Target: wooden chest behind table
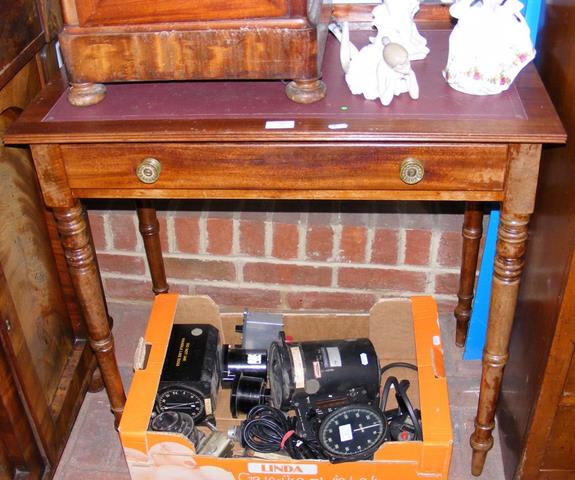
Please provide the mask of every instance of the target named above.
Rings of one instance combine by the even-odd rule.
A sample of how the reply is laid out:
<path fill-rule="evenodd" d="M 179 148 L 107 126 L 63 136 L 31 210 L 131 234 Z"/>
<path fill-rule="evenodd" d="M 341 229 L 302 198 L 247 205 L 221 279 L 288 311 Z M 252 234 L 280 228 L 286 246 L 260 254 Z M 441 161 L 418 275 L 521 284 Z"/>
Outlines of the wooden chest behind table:
<path fill-rule="evenodd" d="M 52 77 L 58 74 L 55 41 L 62 24 L 58 0 L 0 0 L 0 129 L 0 265 L 0 479 L 48 480 L 53 476 L 89 384 L 95 365 L 95 358 L 87 342 L 84 322 L 77 303 L 52 214 L 44 205 L 37 185 L 35 169 L 29 150 L 21 146 L 8 146 L 1 142 L 6 130 Z"/>
<path fill-rule="evenodd" d="M 286 87 L 286 95 L 295 102 L 310 103 L 325 97 L 325 86 L 321 80 L 321 64 L 331 10 L 330 0 L 62 0 L 65 25 L 60 37 L 60 44 L 71 83 L 68 100 L 75 105 L 90 105 L 101 101 L 105 95 L 104 83 L 113 82 L 213 79 L 263 79 L 292 80 Z"/>

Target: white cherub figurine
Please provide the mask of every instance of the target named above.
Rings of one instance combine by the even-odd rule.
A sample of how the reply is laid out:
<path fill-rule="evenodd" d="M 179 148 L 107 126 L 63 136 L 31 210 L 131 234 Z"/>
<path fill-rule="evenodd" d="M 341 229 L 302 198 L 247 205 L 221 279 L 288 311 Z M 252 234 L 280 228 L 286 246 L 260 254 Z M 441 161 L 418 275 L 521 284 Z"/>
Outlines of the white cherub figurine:
<path fill-rule="evenodd" d="M 377 67 L 377 75 L 379 91 L 379 97 L 382 104 L 386 106 L 390 104 L 394 96 L 404 93 L 408 93 L 412 99 L 419 99 L 419 88 L 415 74 L 411 67 L 408 52 L 403 46 L 397 43 L 391 42 L 386 37 L 382 40 L 384 45 L 383 52 L 383 61 L 380 61 Z"/>
<path fill-rule="evenodd" d="M 404 47 L 386 37 L 376 39 L 371 43 L 359 50 L 354 46 L 349 37 L 349 26 L 345 21 L 340 29 L 334 25 L 330 25 L 330 29 L 341 42 L 340 53 L 340 58 L 346 81 L 352 93 L 356 95 L 362 95 L 369 100 L 380 99 L 381 103 L 386 106 L 390 104 L 394 96 L 407 92 L 412 99 L 417 99 L 419 95 L 419 88 L 415 74 L 411 68 L 408 52 Z"/>
<path fill-rule="evenodd" d="M 415 23 L 414 18 L 415 14 L 419 11 L 419 0 L 384 0 L 384 3 L 375 7 L 372 12 L 374 18 L 373 23 L 378 32 L 373 42 L 376 43 L 385 37 L 389 38 L 391 42 L 397 43 L 405 47 L 408 51 L 410 60 L 417 60 L 424 59 L 429 52 L 426 39 L 420 34 Z"/>

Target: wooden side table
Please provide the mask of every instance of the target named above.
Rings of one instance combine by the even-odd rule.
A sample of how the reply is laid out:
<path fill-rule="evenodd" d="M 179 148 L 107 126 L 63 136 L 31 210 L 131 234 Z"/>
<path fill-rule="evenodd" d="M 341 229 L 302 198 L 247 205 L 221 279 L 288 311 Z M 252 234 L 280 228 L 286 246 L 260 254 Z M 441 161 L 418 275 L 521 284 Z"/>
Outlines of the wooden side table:
<path fill-rule="evenodd" d="M 46 204 L 53 208 L 71 272 L 88 322 L 92 346 L 97 354 L 116 420 L 120 419 L 125 398 L 117 365 L 96 261 L 80 198 L 130 198 L 140 200 L 167 198 L 341 199 L 468 201 L 464 225 L 463 265 L 459 295 L 457 343 L 463 343 L 472 295 L 481 223 L 478 201 L 501 201 L 501 216 L 489 323 L 475 433 L 471 436 L 474 475 L 479 475 L 493 440 L 494 416 L 520 281 L 529 218 L 532 213 L 542 144 L 565 142 L 565 133 L 533 65 L 524 70 L 509 91 L 494 97 L 473 97 L 454 91 L 444 82 L 440 71 L 446 63 L 448 31 L 428 31 L 431 56 L 413 65 L 422 87 L 418 102 L 402 95 L 386 108 L 348 93 L 338 62 L 338 47 L 328 41 L 324 64 L 324 80 L 328 86 L 327 98 L 313 105 L 297 105 L 284 98 L 282 85 L 277 82 L 238 83 L 212 82 L 110 85 L 106 99 L 98 105 L 79 109 L 69 105 L 64 95 L 65 83 L 50 85 L 12 128 L 6 138 L 8 142 L 30 144 Z M 155 213 L 149 204 L 139 214 L 148 245 L 158 241 Z M 159 248 L 148 248 L 156 291 L 166 289 Z"/>

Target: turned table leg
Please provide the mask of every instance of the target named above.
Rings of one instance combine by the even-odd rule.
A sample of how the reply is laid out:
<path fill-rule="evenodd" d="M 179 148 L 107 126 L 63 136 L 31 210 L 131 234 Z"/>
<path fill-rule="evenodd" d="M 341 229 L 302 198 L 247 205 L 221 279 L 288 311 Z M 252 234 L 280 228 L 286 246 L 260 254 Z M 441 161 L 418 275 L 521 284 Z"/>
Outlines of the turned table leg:
<path fill-rule="evenodd" d="M 53 208 L 54 215 L 72 280 L 83 312 L 87 327 L 90 344 L 95 353 L 117 426 L 120 420 L 126 399 L 119 370 L 115 356 L 113 339 L 109 325 L 109 321 L 90 232 L 85 213 L 80 203 L 76 200 L 71 208 Z"/>
<path fill-rule="evenodd" d="M 483 212 L 480 203 L 474 202 L 467 202 L 465 210 L 463 227 L 462 232 L 463 239 L 462 254 L 462 259 L 458 297 L 458 303 L 455 309 L 454 314 L 457 322 L 456 327 L 456 346 L 463 347 L 466 339 L 471 312 L 477 267 L 479 248 L 483 230 L 482 226 Z"/>
<path fill-rule="evenodd" d="M 471 470 L 472 474 L 477 476 L 482 473 L 487 454 L 493 445 L 492 432 L 495 426 L 495 412 L 500 390 L 504 367 L 507 362 L 509 342 L 514 318 L 521 275 L 523 267 L 530 214 L 533 212 L 541 148 L 541 145 L 514 145 L 509 148 L 509 164 L 498 232 L 487 334 L 482 361 L 482 375 L 475 427 L 470 439 L 470 443 L 473 450 Z"/>
<path fill-rule="evenodd" d="M 142 236 L 152 280 L 154 294 L 164 293 L 168 292 L 169 287 L 167 283 L 164 266 L 159 233 L 159 223 L 157 219 L 156 211 L 151 200 L 139 200 L 137 203 L 137 209 L 139 224 L 139 230 Z"/>

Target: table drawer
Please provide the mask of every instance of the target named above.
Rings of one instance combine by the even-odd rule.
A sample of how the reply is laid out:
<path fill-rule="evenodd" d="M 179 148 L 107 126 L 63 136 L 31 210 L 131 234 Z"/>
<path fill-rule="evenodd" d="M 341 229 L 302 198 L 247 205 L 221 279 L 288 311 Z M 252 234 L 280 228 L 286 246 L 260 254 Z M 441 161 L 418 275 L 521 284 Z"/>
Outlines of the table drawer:
<path fill-rule="evenodd" d="M 61 150 L 71 188 L 85 191 L 90 189 L 187 190 L 204 191 L 223 190 L 310 190 L 321 191 L 396 190 L 499 191 L 503 189 L 507 158 L 507 146 L 494 144 L 474 145 L 452 144 L 448 145 L 360 144 L 150 144 L 78 144 L 62 145 Z M 156 180 L 150 168 L 147 172 L 152 183 L 145 183 L 137 177 L 136 172 L 144 159 L 156 159 L 161 168 Z M 400 169 L 407 159 L 416 159 L 421 168 L 416 164 L 406 171 L 407 181 L 412 181 L 419 172 L 423 175 L 421 180 L 411 184 L 400 178 Z"/>

